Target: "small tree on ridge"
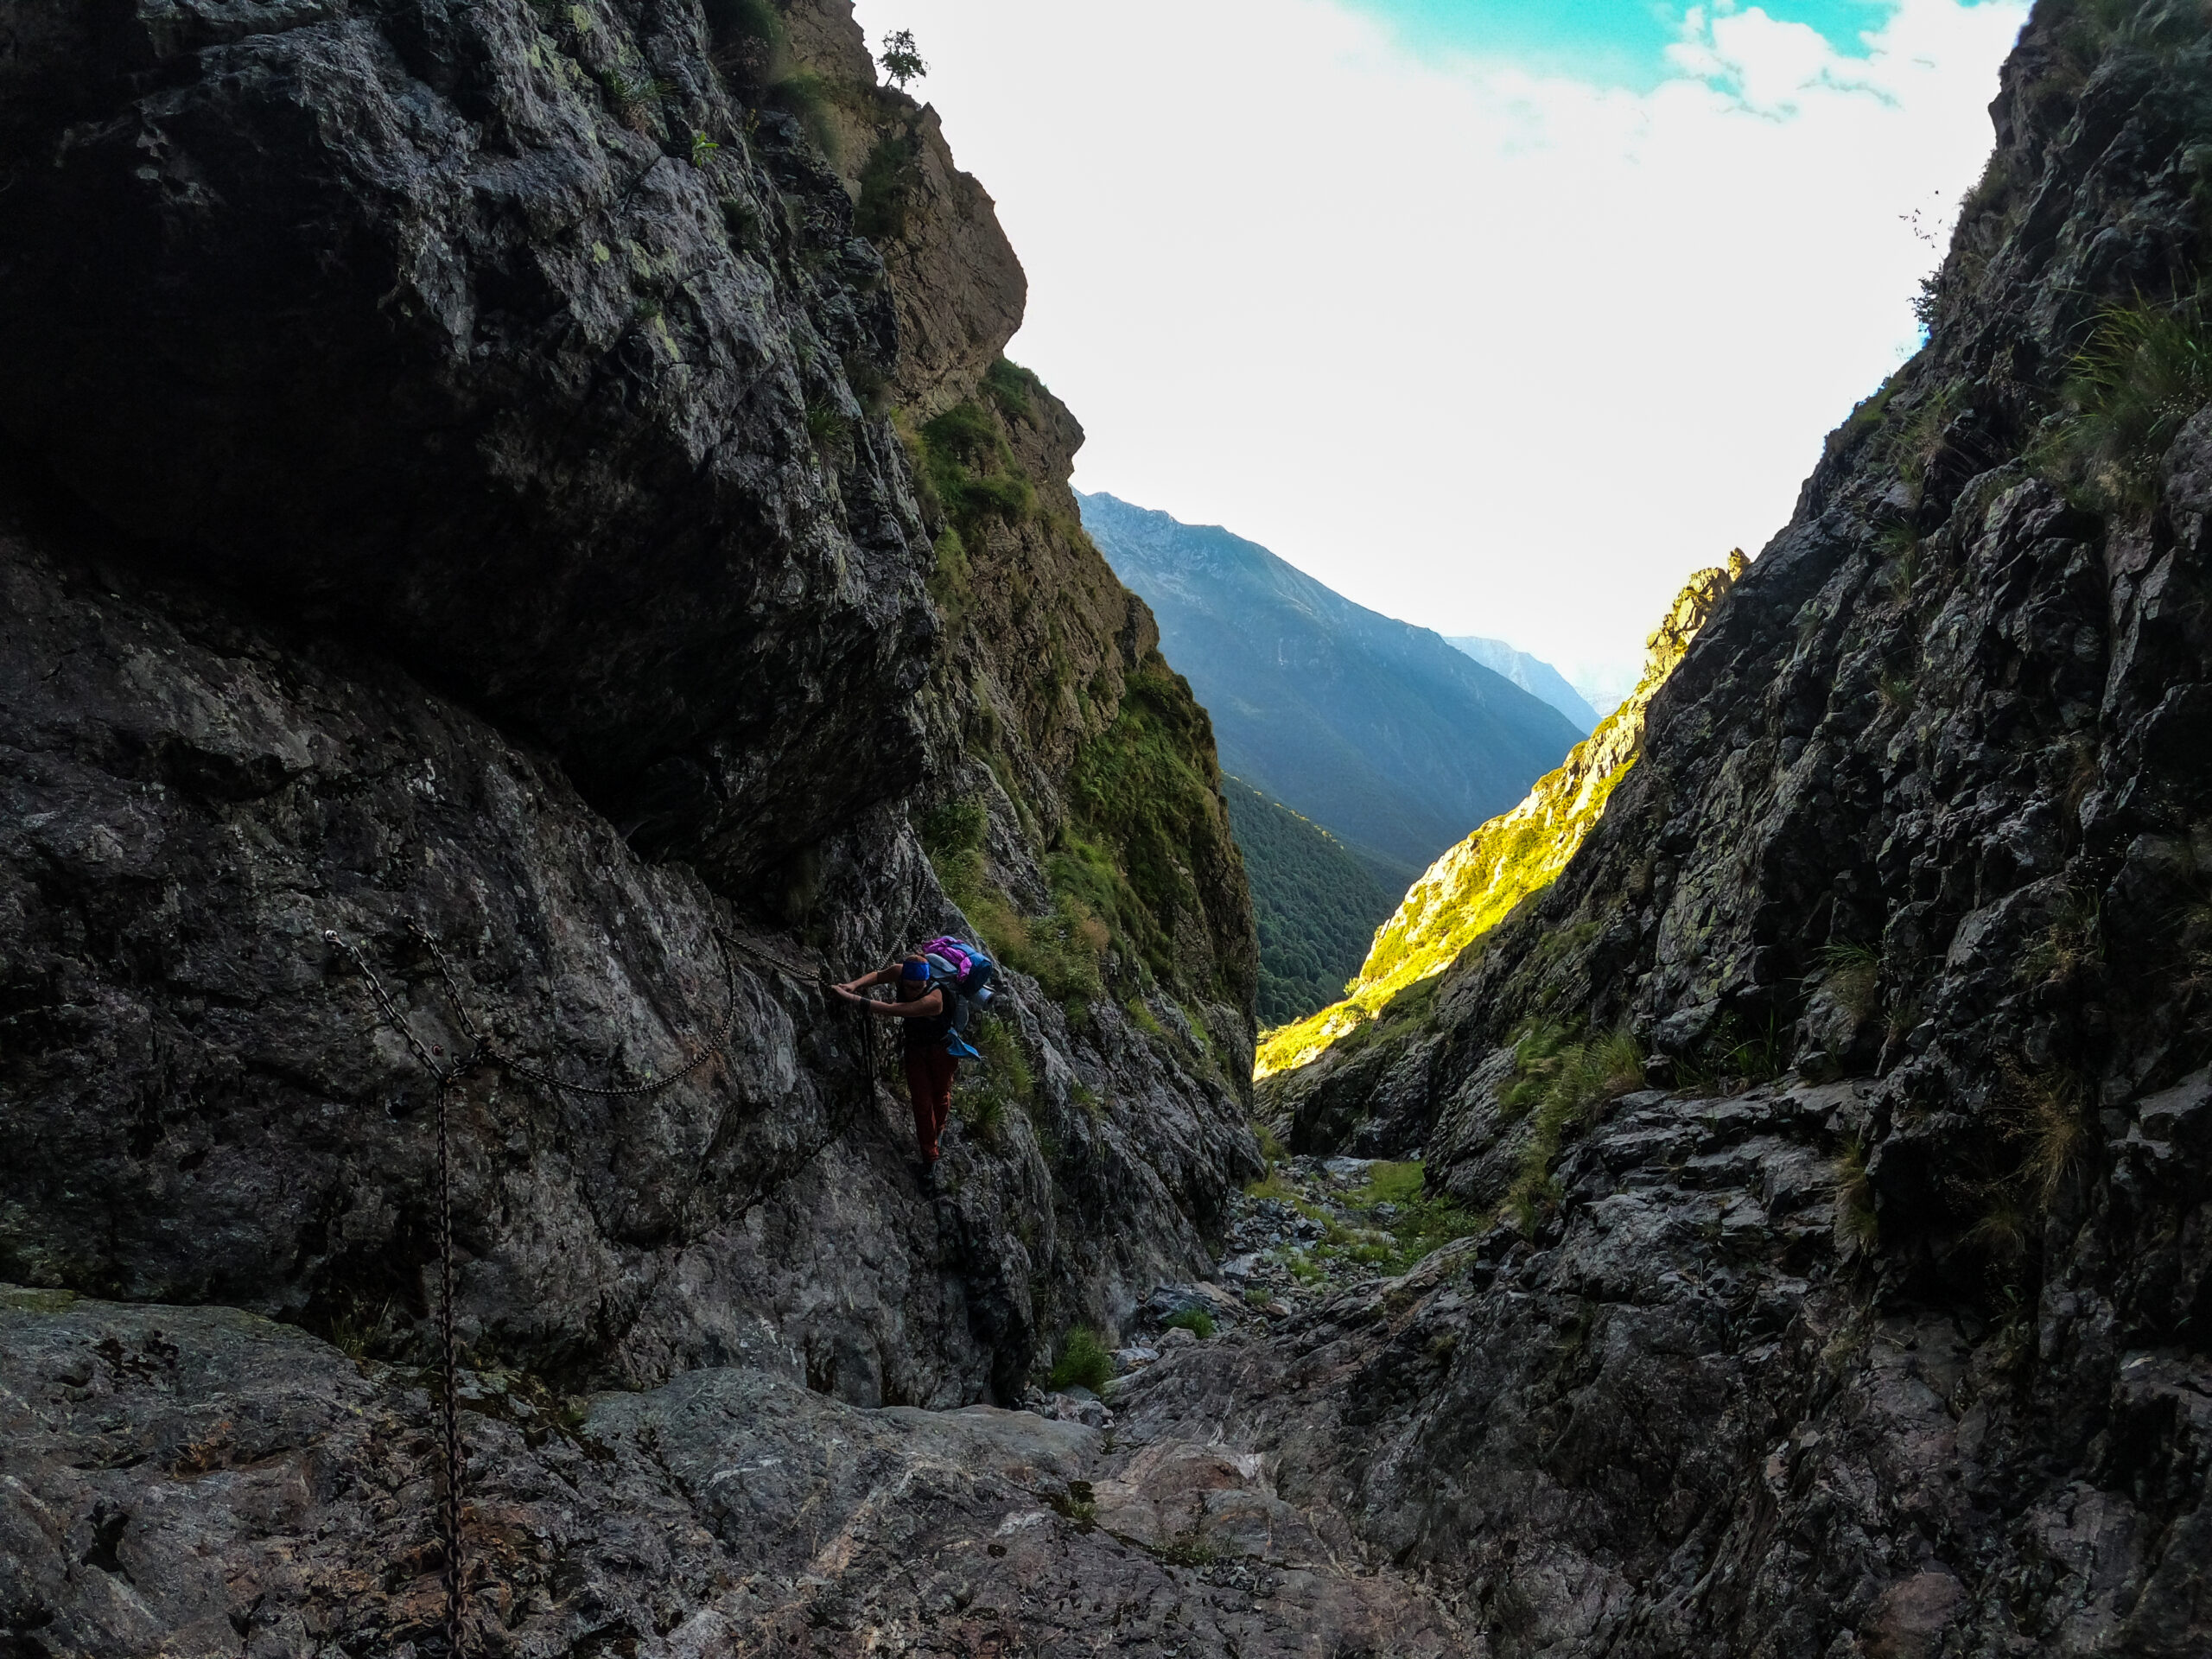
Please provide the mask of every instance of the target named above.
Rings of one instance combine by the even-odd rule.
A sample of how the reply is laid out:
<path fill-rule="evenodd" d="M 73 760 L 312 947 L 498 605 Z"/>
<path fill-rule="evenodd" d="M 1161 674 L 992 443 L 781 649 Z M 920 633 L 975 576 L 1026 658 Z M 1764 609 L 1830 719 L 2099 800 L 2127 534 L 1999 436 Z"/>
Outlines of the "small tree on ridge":
<path fill-rule="evenodd" d="M 908 80 L 925 78 L 928 72 L 926 65 L 918 54 L 912 31 L 901 29 L 887 35 L 879 61 L 891 80 L 903 91 Z"/>

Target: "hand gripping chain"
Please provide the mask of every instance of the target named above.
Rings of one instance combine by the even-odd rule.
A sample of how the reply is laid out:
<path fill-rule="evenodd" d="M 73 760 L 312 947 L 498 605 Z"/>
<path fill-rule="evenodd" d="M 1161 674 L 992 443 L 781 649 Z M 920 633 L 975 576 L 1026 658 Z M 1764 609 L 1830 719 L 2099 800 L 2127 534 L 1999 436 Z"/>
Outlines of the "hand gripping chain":
<path fill-rule="evenodd" d="M 445 1065 L 416 1034 L 359 948 L 334 931 L 324 931 L 324 941 L 346 954 L 363 976 L 383 1020 L 401 1035 L 436 1085 L 436 1135 L 440 1278 L 440 1338 L 445 1491 L 440 1514 L 445 1560 L 445 1631 L 450 1654 L 464 1653 L 461 1623 L 463 1595 L 461 1516 L 464 1466 L 458 1419 L 449 1136 L 449 1094 L 454 1082 L 482 1065 L 543 1087 L 602 1098 L 639 1096 L 660 1091 L 692 1075 L 725 1049 L 734 1027 L 738 996 L 734 965 L 727 943 L 715 935 L 725 969 L 728 1004 L 721 1033 L 677 1071 L 645 1084 L 621 1088 L 579 1084 L 524 1065 L 500 1052 L 470 1015 L 456 976 L 433 937 L 417 922 L 409 929 L 431 955 L 449 1001 L 471 1045 L 467 1053 Z"/>

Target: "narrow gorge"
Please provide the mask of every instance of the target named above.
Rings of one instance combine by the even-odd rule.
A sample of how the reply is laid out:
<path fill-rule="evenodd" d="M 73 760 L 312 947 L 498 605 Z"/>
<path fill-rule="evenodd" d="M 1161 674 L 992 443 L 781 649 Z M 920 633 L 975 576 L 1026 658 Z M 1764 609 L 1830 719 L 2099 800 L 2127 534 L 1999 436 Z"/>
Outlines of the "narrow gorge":
<path fill-rule="evenodd" d="M 2002 72 L 1993 158 L 1923 297 L 1927 344 L 1840 426 L 1774 540 L 1705 588 L 1630 741 L 1580 749 L 1604 795 L 1494 925 L 1428 916 L 1402 941 L 1418 965 L 1339 1054 L 1294 1054 L 1255 1097 L 1256 939 L 1209 718 L 1080 526 L 1073 415 L 1005 355 L 1026 287 L 983 187 L 957 169 L 932 111 L 878 78 L 845 0 L 0 0 L 0 1655 L 1054 1655 L 2155 1656 L 2212 1652 L 2212 23 L 2195 4 L 2043 0 Z M 982 937 L 1006 969 L 933 1181 L 918 1168 L 892 1042 L 827 988 L 942 930 Z M 1067 1386 L 1082 1332 L 1123 1355 L 1101 1399 Z"/>

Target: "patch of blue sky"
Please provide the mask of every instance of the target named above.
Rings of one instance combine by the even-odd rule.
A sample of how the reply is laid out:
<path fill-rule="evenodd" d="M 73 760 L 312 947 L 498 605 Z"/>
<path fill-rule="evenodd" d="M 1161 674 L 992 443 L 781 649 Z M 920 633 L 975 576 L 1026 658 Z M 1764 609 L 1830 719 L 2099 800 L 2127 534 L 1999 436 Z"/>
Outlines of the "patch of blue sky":
<path fill-rule="evenodd" d="M 1464 54 L 1515 62 L 1537 73 L 1565 74 L 1583 81 L 1648 90 L 1669 76 L 1666 47 L 1681 39 L 1688 6 L 1662 0 L 1347 0 L 1351 8 L 1388 22 L 1408 47 L 1422 55 Z M 1863 35 L 1879 29 L 1897 9 L 1897 0 L 1753 0 L 1770 18 L 1809 25 L 1847 57 L 1864 54 Z M 1724 2 L 1705 10 L 1750 10 L 1750 4 L 1729 5 Z"/>

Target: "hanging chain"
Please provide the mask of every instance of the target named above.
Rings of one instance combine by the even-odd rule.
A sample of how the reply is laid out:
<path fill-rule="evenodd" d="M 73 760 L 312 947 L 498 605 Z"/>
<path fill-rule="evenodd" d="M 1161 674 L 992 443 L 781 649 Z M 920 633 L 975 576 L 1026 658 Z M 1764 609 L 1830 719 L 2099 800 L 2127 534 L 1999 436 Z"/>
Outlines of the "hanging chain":
<path fill-rule="evenodd" d="M 461 1511 L 464 1475 L 463 1452 L 458 1419 L 457 1341 L 455 1325 L 448 1110 L 453 1076 L 448 1073 L 438 1080 L 435 1119 L 439 1193 L 439 1249 L 441 1262 L 440 1332 L 445 1476 L 445 1496 L 442 1518 L 445 1548 L 446 1630 L 449 1653 L 456 1656 L 463 1653 L 461 1625 L 463 1593 Z"/>
<path fill-rule="evenodd" d="M 344 952 L 363 976 L 383 1020 L 398 1033 L 435 1083 L 440 1278 L 439 1321 L 445 1491 L 440 1516 L 445 1560 L 445 1630 L 449 1653 L 462 1655 L 463 1570 L 461 1518 L 465 1470 L 458 1412 L 458 1343 L 456 1335 L 449 1120 L 452 1088 L 465 1073 L 486 1065 L 541 1086 L 601 1098 L 639 1096 L 661 1091 L 690 1077 L 726 1049 L 737 1016 L 737 987 L 734 957 L 726 941 L 715 935 L 724 963 L 728 1002 L 721 1031 L 679 1070 L 642 1084 L 620 1088 L 581 1084 L 528 1067 L 500 1052 L 471 1015 L 457 976 L 435 940 L 418 921 L 409 927 L 433 959 L 450 1004 L 471 1046 L 467 1053 L 447 1065 L 417 1036 L 360 950 L 334 930 L 324 931 L 325 943 Z"/>

